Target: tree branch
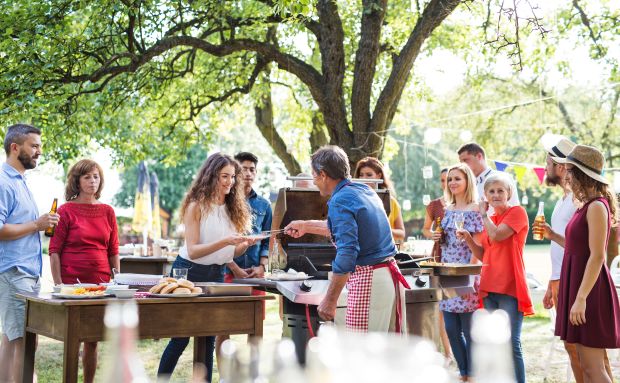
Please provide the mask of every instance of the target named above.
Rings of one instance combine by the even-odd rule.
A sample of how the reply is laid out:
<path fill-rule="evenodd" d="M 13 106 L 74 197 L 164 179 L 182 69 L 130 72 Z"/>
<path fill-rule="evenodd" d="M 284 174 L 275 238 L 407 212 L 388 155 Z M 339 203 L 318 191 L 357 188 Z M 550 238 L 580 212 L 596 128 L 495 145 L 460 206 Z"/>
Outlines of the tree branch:
<path fill-rule="evenodd" d="M 366 149 L 367 155 L 380 156 L 379 148 L 381 147 L 386 128 L 392 120 L 401 96 L 410 74 L 414 62 L 417 57 L 424 42 L 443 21 L 462 1 L 458 0 L 431 0 L 425 8 L 422 15 L 418 20 L 408 39 L 394 63 L 392 71 L 379 97 L 371 120 L 367 145 Z"/>
<path fill-rule="evenodd" d="M 588 29 L 589 35 L 593 42 L 598 52 L 599 56 L 603 57 L 605 54 L 605 49 L 600 46 L 599 42 L 600 34 L 597 36 L 594 32 L 591 25 L 590 20 L 584 10 L 579 4 L 579 0 L 573 0 L 572 3 L 573 6 L 578 12 L 583 25 Z"/>

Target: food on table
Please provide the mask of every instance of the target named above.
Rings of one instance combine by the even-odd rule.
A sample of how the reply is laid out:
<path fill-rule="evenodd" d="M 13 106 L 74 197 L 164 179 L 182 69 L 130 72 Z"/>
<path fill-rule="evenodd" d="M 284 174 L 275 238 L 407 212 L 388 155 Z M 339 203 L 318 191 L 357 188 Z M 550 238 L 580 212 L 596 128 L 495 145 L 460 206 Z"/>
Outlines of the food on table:
<path fill-rule="evenodd" d="M 106 286 L 89 286 L 85 287 L 79 286 L 62 286 L 60 293 L 65 295 L 88 296 L 100 296 L 105 295 Z"/>
<path fill-rule="evenodd" d="M 200 287 L 196 287 L 193 282 L 183 279 L 178 280 L 170 277 L 166 277 L 161 279 L 158 284 L 153 286 L 149 291 L 149 293 L 154 294 L 193 294 L 202 293 L 203 291 Z"/>

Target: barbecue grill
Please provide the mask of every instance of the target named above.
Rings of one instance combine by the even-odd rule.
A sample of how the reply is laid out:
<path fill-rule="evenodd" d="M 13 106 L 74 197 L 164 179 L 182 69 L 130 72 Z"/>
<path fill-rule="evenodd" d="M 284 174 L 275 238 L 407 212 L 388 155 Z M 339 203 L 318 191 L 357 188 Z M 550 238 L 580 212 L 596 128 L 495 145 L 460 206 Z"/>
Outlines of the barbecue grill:
<path fill-rule="evenodd" d="M 297 271 L 302 271 L 312 277 L 310 291 L 304 291 L 299 281 L 272 281 L 243 280 L 247 283 L 258 283 L 283 295 L 283 336 L 290 337 L 295 343 L 298 357 L 302 364 L 305 360 L 305 349 L 309 334 L 306 305 L 309 305 L 310 326 L 315 330 L 320 326 L 316 309 L 329 285 L 328 275 L 331 270 L 331 264 L 336 254 L 336 249 L 327 237 L 307 234 L 299 238 L 293 238 L 279 233 L 271 242 L 271 251 L 276 246 L 286 254 L 286 270 L 292 268 Z M 407 319 L 409 332 L 438 342 L 438 304 L 441 294 L 431 269 L 420 269 L 412 258 L 405 254 L 397 254 L 396 259 L 412 289 L 406 291 Z M 314 188 L 280 188 L 273 215 L 272 230 L 280 230 L 293 220 L 325 220 L 327 216 L 327 198 L 321 197 L 319 191 Z M 390 211 L 390 195 L 388 190 L 375 190 L 382 201 L 387 215 Z M 346 307 L 346 296 L 340 297 L 336 322 L 339 317 L 343 318 Z"/>

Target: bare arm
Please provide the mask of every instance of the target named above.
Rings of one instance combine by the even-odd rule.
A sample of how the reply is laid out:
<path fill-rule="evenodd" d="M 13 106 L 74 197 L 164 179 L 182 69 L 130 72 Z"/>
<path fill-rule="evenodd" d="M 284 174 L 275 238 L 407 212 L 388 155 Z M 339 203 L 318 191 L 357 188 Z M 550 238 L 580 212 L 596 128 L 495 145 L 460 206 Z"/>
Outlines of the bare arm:
<path fill-rule="evenodd" d="M 491 241 L 498 242 L 502 241 L 506 239 L 515 234 L 515 231 L 509 226 L 503 223 L 498 226 L 496 226 L 486 214 L 483 214 L 483 223 L 486 230 L 488 236 Z"/>
<path fill-rule="evenodd" d="M 484 249 L 481 243 L 481 233 L 475 233 L 473 237 L 468 231 L 464 230 L 457 230 L 457 235 L 458 233 L 459 238 L 463 238 L 474 256 L 472 259 L 471 263 L 475 263 L 474 260 L 476 258 L 481 261 L 483 260 Z"/>
<path fill-rule="evenodd" d="M 545 222 L 546 223 L 540 224 L 541 223 L 536 223 L 537 226 L 542 224 L 543 234 L 544 238 L 548 239 L 554 242 L 555 242 L 562 247 L 565 247 L 565 237 L 553 231 L 549 224 Z"/>
<path fill-rule="evenodd" d="M 0 240 L 6 241 L 10 241 L 18 239 L 36 232 L 43 231 L 49 227 L 58 224 L 59 216 L 58 214 L 51 214 L 47 213 L 40 216 L 37 220 L 20 224 L 4 224 L 0 230 Z"/>
<path fill-rule="evenodd" d="M 341 292 L 349 278 L 350 274 L 346 273 L 347 274 L 333 274 L 327 291 L 325 296 L 319 305 L 317 309 L 319 316 L 323 319 L 329 321 L 334 319 L 336 312 L 337 306 L 337 302 Z"/>
<path fill-rule="evenodd" d="M 54 253 L 50 254 L 50 260 L 51 272 L 54 284 L 57 285 L 62 283 L 61 275 L 60 258 L 58 253 Z"/>
<path fill-rule="evenodd" d="M 114 268 L 117 272 L 120 272 L 120 259 L 119 254 L 116 254 L 109 257 L 108 260 L 110 267 L 111 272 Z"/>
<path fill-rule="evenodd" d="M 606 250 L 605 243 L 608 230 L 607 213 L 606 207 L 600 201 L 594 201 L 588 208 L 586 217 L 588 224 L 588 239 L 590 252 L 590 256 L 587 262 L 583 278 L 579 287 L 575 301 L 570 312 L 570 320 L 573 325 L 580 325 L 586 323 L 585 310 L 586 312 L 586 300 L 592 289 L 599 275 L 606 258 Z"/>
<path fill-rule="evenodd" d="M 428 212 L 429 211 L 426 211 L 424 224 L 422 230 L 422 232 L 425 238 L 430 239 L 432 238 L 433 234 L 434 233 L 430 230 L 432 226 L 433 222 Z"/>
<path fill-rule="evenodd" d="M 295 238 L 298 238 L 306 234 L 312 234 L 321 235 L 326 237 L 330 237 L 330 232 L 326 220 L 297 220 L 289 223 L 284 229 L 287 234 Z"/>

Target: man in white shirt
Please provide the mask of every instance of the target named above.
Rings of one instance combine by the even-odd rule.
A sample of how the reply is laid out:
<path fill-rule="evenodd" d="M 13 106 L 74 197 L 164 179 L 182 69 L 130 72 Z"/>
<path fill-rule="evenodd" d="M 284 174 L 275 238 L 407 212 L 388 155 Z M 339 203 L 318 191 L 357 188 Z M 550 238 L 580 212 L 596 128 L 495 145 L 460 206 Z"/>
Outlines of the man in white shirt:
<path fill-rule="evenodd" d="M 469 143 L 460 147 L 457 152 L 461 163 L 465 163 L 472 171 L 476 178 L 476 185 L 479 198 L 484 198 L 484 182 L 489 176 L 497 171 L 490 168 L 487 164 L 485 151 L 478 143 Z M 509 205 L 516 206 L 520 205 L 516 184 L 513 179 L 512 188 L 512 195 L 509 201 Z M 493 213 L 490 209 L 488 213 L 489 214 Z"/>

